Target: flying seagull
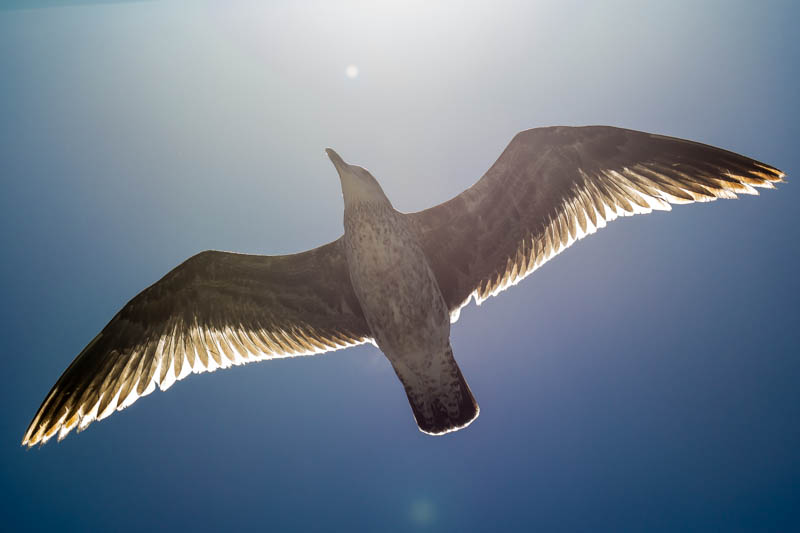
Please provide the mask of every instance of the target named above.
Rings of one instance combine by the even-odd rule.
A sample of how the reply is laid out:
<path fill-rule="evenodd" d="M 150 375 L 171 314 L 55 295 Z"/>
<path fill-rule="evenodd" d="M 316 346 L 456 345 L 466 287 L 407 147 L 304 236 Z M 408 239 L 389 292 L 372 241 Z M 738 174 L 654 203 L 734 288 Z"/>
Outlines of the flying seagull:
<path fill-rule="evenodd" d="M 386 355 L 406 391 L 419 430 L 436 436 L 466 427 L 478 416 L 479 408 L 455 360 L 449 340 L 451 324 L 471 298 L 478 303 L 516 283 L 576 241 L 621 216 L 671 209 L 670 205 L 757 194 L 755 187 L 771 188 L 785 176 L 779 169 L 741 155 L 692 141 L 606 126 L 537 128 L 518 133 L 491 168 L 474 185 L 445 203 L 413 214 L 396 211 L 374 177 L 366 169 L 346 163 L 333 149 L 326 150 L 339 175 L 344 201 L 344 235 L 333 242 L 305 252 L 280 257 L 206 251 L 189 258 L 125 305 L 64 371 L 39 408 L 23 438 L 22 445 L 42 444 L 58 433 L 59 439 L 132 404 L 158 387 L 164 390 L 191 373 L 200 373 L 259 360 L 321 353 L 371 341 Z"/>

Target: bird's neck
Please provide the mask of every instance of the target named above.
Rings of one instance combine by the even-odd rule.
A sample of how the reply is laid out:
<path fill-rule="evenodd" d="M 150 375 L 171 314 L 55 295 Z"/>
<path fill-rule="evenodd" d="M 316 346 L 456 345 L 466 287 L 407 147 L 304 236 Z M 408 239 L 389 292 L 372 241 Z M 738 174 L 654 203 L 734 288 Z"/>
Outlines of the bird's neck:
<path fill-rule="evenodd" d="M 399 214 L 388 201 L 363 201 L 349 203 L 345 202 L 344 217 L 345 232 L 349 229 L 354 229 L 360 225 L 371 225 L 389 223 L 394 223 Z"/>
<path fill-rule="evenodd" d="M 340 177 L 342 191 L 345 207 L 355 207 L 361 204 L 388 204 L 391 208 L 391 203 L 378 183 L 374 179 L 361 177 L 350 173 L 343 173 Z"/>
<path fill-rule="evenodd" d="M 380 188 L 348 187 L 346 182 L 343 187 L 343 196 L 345 209 L 352 208 L 358 208 L 362 205 L 377 205 L 375 206 L 385 205 L 391 208 L 391 203 Z"/>

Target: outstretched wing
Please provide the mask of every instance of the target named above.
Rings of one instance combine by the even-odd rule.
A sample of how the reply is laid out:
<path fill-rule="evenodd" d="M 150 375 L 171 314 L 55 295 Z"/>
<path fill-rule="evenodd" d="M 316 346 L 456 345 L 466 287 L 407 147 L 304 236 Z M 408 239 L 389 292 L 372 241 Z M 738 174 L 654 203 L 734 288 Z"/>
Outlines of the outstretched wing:
<path fill-rule="evenodd" d="M 313 354 L 366 342 L 371 334 L 351 285 L 340 239 L 304 253 L 281 256 L 263 256 L 207 251 L 193 256 L 129 302 L 78 356 L 57 381 L 31 422 L 22 443 L 29 446 L 46 441 L 58 432 L 60 440 L 74 427 L 82 429 L 96 419 L 102 419 L 153 391 L 156 385 L 164 390 L 190 373 L 198 373 L 269 358 Z"/>
<path fill-rule="evenodd" d="M 650 212 L 654 209 L 669 210 L 671 203 L 686 203 L 736 197 L 737 193 L 758 194 L 754 187 L 773 188 L 773 183 L 782 181 L 784 174 L 775 168 L 738 154 L 691 141 L 606 126 L 537 128 L 518 133 L 496 162 L 478 182 L 453 199 L 432 208 L 409 215 L 419 231 L 420 239 L 454 319 L 472 295 L 478 303 L 521 280 L 559 252 L 617 217 Z"/>

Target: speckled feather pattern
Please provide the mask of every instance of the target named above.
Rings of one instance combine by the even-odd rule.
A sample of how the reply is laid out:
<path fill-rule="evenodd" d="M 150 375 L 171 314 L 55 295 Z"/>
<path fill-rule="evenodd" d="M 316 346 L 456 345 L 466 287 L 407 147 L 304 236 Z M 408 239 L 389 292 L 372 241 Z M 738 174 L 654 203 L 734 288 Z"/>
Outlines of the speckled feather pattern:
<path fill-rule="evenodd" d="M 442 433 L 462 427 L 478 415 L 477 405 L 455 361 L 449 341 L 450 327 L 450 314 L 432 270 L 404 214 L 396 212 L 388 202 L 365 202 L 346 208 L 344 218 L 345 231 L 344 244 L 352 284 L 375 342 L 391 363 L 404 386 L 420 429 L 428 433 Z"/>

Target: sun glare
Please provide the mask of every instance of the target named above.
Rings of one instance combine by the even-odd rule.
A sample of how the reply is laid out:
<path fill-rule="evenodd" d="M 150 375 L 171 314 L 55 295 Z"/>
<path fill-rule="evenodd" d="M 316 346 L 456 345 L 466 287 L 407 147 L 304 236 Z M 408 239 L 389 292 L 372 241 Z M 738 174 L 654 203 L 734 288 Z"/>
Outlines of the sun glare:
<path fill-rule="evenodd" d="M 356 78 L 359 74 L 359 70 L 357 66 L 352 64 L 348 66 L 347 66 L 345 70 L 345 73 L 348 78 L 352 79 Z"/>

